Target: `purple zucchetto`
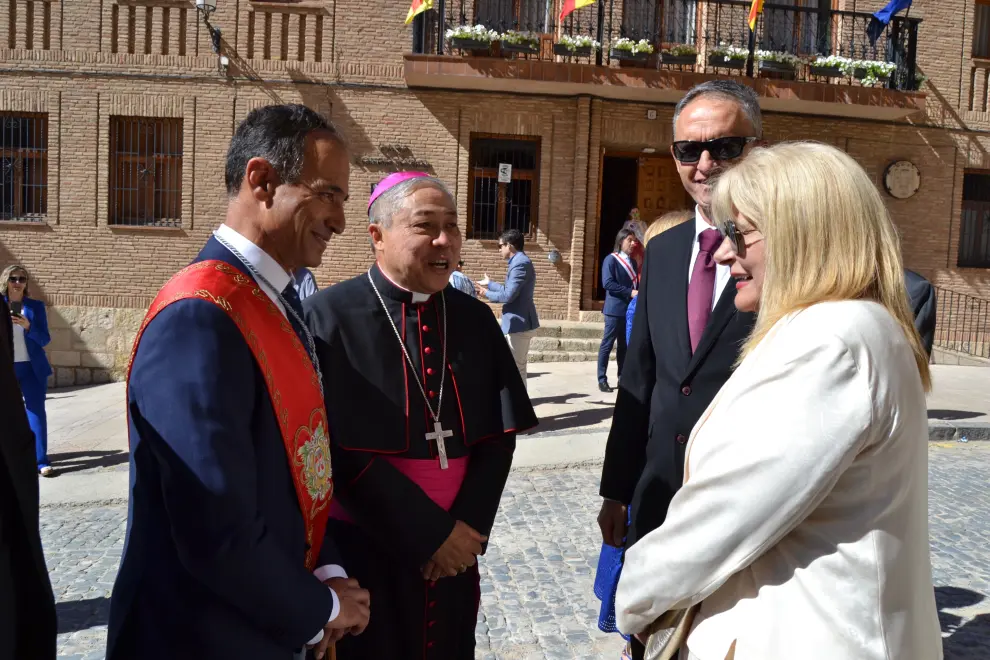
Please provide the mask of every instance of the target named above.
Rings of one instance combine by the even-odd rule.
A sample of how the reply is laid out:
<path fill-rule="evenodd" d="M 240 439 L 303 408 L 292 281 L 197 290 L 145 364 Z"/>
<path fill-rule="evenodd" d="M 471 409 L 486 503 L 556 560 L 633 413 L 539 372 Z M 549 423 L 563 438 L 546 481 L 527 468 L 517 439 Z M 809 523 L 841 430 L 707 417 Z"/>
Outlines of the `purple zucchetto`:
<path fill-rule="evenodd" d="M 369 217 L 371 208 L 376 200 L 389 189 L 407 180 L 418 178 L 431 178 L 430 174 L 422 172 L 412 172 L 404 171 L 391 174 L 380 181 L 375 187 L 370 196 L 368 206 L 368 211 Z"/>

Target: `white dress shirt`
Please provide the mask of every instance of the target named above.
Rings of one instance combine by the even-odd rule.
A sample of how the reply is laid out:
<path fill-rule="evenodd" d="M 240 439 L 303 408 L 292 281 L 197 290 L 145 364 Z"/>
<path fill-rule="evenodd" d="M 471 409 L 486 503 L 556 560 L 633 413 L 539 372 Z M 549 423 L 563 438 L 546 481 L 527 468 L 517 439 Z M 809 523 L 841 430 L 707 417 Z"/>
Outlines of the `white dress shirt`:
<path fill-rule="evenodd" d="M 695 239 L 692 246 L 692 251 L 688 271 L 688 283 L 690 284 L 696 260 L 700 251 L 699 241 L 698 239 L 703 231 L 715 228 L 706 221 L 702 215 L 700 208 L 696 206 L 695 225 Z M 730 267 L 725 265 L 717 264 L 716 269 L 715 287 L 713 297 L 712 308 L 714 309 L 731 277 L 730 272 Z"/>
<path fill-rule="evenodd" d="M 25 331 L 23 327 L 12 323 L 13 332 L 14 362 L 28 362 L 30 359 L 25 338 Z"/>
<path fill-rule="evenodd" d="M 221 238 L 235 248 L 244 258 L 255 269 L 274 287 L 280 287 L 277 291 L 270 287 L 264 282 L 258 281 L 259 287 L 285 316 L 286 311 L 279 298 L 280 293 L 291 283 L 291 276 L 268 254 L 258 246 L 225 224 L 221 224 L 215 232 L 216 237 Z M 314 571 L 314 576 L 322 582 L 337 577 L 346 578 L 347 574 L 340 565 L 324 565 Z M 340 607 L 339 598 L 331 588 L 333 607 L 327 623 L 331 622 L 339 615 Z M 319 633 L 307 644 L 314 645 L 322 639 L 324 633 L 321 629 Z"/>

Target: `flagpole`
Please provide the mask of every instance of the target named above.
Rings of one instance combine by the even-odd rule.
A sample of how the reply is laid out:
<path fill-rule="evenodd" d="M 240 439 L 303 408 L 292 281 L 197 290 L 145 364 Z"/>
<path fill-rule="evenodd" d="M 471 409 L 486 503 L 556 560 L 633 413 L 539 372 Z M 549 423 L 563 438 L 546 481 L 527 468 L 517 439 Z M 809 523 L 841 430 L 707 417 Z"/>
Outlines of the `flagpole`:
<path fill-rule="evenodd" d="M 752 29 L 749 36 L 749 53 L 748 55 L 746 73 L 747 77 L 753 77 L 754 71 L 755 52 L 756 46 L 756 33 L 755 29 Z"/>

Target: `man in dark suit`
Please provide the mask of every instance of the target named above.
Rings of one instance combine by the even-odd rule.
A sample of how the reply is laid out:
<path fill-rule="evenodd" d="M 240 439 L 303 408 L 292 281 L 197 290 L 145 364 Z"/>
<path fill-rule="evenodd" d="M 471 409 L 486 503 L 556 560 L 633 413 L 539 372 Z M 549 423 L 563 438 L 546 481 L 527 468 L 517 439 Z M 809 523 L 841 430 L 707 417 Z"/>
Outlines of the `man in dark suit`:
<path fill-rule="evenodd" d="M 647 247 L 631 338 L 606 450 L 600 490 L 604 502 L 598 519 L 605 544 L 628 547 L 663 523 L 669 503 L 682 483 L 686 442 L 696 422 L 729 377 L 740 346 L 752 327 L 753 315 L 738 312 L 734 306 L 735 287 L 726 266 L 716 265 L 712 256 L 724 238 L 711 224 L 709 212 L 711 178 L 743 157 L 762 137 L 762 121 L 757 96 L 751 88 L 732 81 L 710 81 L 693 88 L 675 108 L 673 153 L 684 187 L 697 203 L 696 218 L 659 235 Z M 642 657 L 643 646 L 633 643 L 634 657 Z M 631 514 L 631 527 L 626 530 L 627 514 Z"/>
<path fill-rule="evenodd" d="M 127 386 L 131 476 L 127 536 L 121 566 L 112 594 L 108 636 L 108 660 L 152 660 L 234 658 L 285 660 L 305 655 L 304 647 L 317 645 L 319 658 L 325 644 L 347 632 L 362 632 L 369 619 L 369 596 L 340 567 L 333 541 L 323 534 L 332 491 L 326 421 L 319 366 L 290 275 L 297 268 L 318 266 L 331 236 L 344 230 L 343 205 L 348 195 L 349 161 L 341 136 L 326 119 L 302 105 L 258 107 L 239 125 L 228 150 L 226 173 L 228 206 L 226 218 L 194 262 L 170 280 L 152 305 L 137 339 Z"/>
<path fill-rule="evenodd" d="M 919 333 L 924 347 L 929 356 L 932 354 L 936 321 L 937 303 L 935 289 L 929 281 L 919 274 L 913 271 L 905 269 L 905 280 L 910 306 L 914 315 L 915 326 Z"/>
<path fill-rule="evenodd" d="M 29 658 L 37 660 L 55 659 L 56 649 L 56 614 L 53 594 L 43 553 L 39 530 L 39 493 L 35 455 L 34 436 L 29 426 L 22 397 L 14 372 L 11 316 L 6 301 L 0 295 L 0 421 L 4 428 L 0 436 L 0 658 Z"/>

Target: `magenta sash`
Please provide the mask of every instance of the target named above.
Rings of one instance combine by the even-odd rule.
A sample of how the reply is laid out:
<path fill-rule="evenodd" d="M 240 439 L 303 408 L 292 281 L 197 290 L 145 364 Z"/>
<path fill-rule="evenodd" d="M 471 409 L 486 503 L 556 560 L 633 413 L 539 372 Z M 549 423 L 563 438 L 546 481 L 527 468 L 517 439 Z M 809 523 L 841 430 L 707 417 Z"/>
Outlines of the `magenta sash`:
<path fill-rule="evenodd" d="M 466 476 L 469 457 L 449 459 L 447 470 L 440 469 L 438 459 L 409 459 L 387 456 L 379 456 L 375 460 L 386 460 L 423 490 L 430 499 L 447 512 L 453 504 Z M 337 497 L 331 501 L 330 517 L 341 521 L 354 523 Z"/>

